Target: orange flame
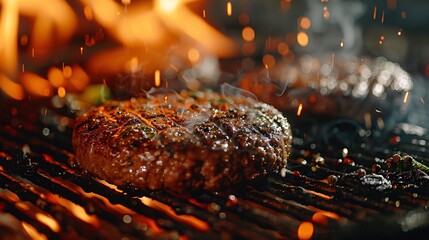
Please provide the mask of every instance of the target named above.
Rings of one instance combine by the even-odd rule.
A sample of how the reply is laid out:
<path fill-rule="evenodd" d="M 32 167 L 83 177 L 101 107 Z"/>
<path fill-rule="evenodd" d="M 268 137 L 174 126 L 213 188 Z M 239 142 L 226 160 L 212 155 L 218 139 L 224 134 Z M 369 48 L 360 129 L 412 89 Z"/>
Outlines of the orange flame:
<path fill-rule="evenodd" d="M 8 95 L 14 99 L 19 100 L 23 100 L 24 98 L 24 91 L 22 87 L 18 84 L 14 82 L 5 75 L 1 73 L 0 74 L 0 89 L 1 89 Z"/>
<path fill-rule="evenodd" d="M 21 78 L 23 85 L 28 92 L 34 95 L 43 97 L 47 97 L 52 96 L 53 92 L 53 90 L 52 86 L 49 82 L 49 81 L 33 73 L 22 73 Z"/>
<path fill-rule="evenodd" d="M 160 202 L 146 197 L 143 197 L 139 199 L 146 205 L 153 208 L 157 209 L 166 213 L 173 218 L 186 223 L 193 226 L 198 229 L 202 231 L 209 231 L 209 224 L 193 216 L 187 215 L 177 215 L 171 207 Z"/>
<path fill-rule="evenodd" d="M 157 0 L 155 6 L 155 10 L 167 26 L 171 29 L 175 31 L 179 30 L 179 32 L 189 37 L 204 47 L 210 52 L 214 53 L 219 56 L 230 56 L 236 54 L 236 45 L 233 41 L 222 34 L 208 24 L 201 18 L 188 9 L 184 4 L 190 0 L 177 1 L 177 5 L 173 12 L 169 12 L 162 8 L 162 0 Z"/>
<path fill-rule="evenodd" d="M 47 237 L 39 232 L 31 225 L 25 222 L 22 222 L 22 225 L 25 230 L 29 236 L 33 239 L 47 240 Z"/>
<path fill-rule="evenodd" d="M 126 48 L 111 49 L 89 57 L 88 70 L 95 74 L 122 72 L 126 63 L 135 58 L 142 64 L 151 65 L 138 70 L 150 74 L 171 64 L 165 61 L 173 48 L 175 56 L 181 56 L 185 63 L 196 64 L 207 54 L 213 54 L 220 57 L 234 56 L 238 54 L 237 43 L 214 28 L 198 13 L 191 11 L 187 4 L 199 0 L 163 0 L 143 1 L 135 3 L 130 0 L 100 0 L 96 1 L 80 0 L 82 4 L 83 16 L 87 21 L 95 21 L 105 29 L 120 43 L 124 44 Z M 28 60 L 47 60 L 48 54 L 54 53 L 52 49 L 67 41 L 76 33 L 78 20 L 72 5 L 66 1 L 52 0 L 37 1 L 27 0 L 0 0 L 1 11 L 0 22 L 0 89 L 14 99 L 24 99 L 24 91 L 38 96 L 49 97 L 56 92 L 62 96 L 69 92 L 83 91 L 90 82 L 89 75 L 79 66 L 63 66 L 62 75 L 57 67 L 50 67 L 46 77 L 26 72 L 28 68 L 28 63 L 18 63 L 18 57 L 24 57 Z M 80 53 L 79 57 L 84 56 L 85 47 L 90 47 L 103 37 L 91 37 L 87 34 L 85 38 L 85 46 L 79 46 L 76 50 L 76 55 Z M 24 32 L 18 37 L 20 15 L 31 20 L 31 34 Z M 18 53 L 18 45 L 28 50 L 26 54 Z M 55 62 L 61 61 L 62 56 L 52 56 L 51 60 Z M 22 85 L 14 82 L 18 80 L 22 80 Z M 164 60 L 158 55 L 167 56 Z M 232 4 L 229 8 L 232 15 Z"/>
<path fill-rule="evenodd" d="M 17 45 L 16 41 L 18 34 L 18 21 L 19 17 L 18 6 L 18 0 L 4 0 L 0 2 L 2 6 L 0 21 L 0 70 L 5 71 L 10 74 L 16 74 L 17 69 L 16 68 L 18 60 L 17 51 Z"/>

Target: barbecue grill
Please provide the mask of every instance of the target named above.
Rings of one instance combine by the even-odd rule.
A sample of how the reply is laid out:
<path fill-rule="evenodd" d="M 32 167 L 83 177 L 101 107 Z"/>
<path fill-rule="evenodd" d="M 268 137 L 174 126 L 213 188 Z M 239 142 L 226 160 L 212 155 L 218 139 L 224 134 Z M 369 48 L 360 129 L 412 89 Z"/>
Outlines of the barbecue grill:
<path fill-rule="evenodd" d="M 303 116 L 297 121 L 290 119 L 294 128 L 293 152 L 289 162 L 289 170 L 232 192 L 196 192 L 189 195 L 181 195 L 164 191 L 137 191 L 131 188 L 120 189 L 103 181 L 92 177 L 73 166 L 73 154 L 70 141 L 75 113 L 65 106 L 55 107 L 48 100 L 32 99 L 18 102 L 2 97 L 0 133 L 0 183 L 1 231 L 12 236 L 55 239 L 198 239 L 337 239 L 350 238 L 354 239 L 387 237 L 397 239 L 420 237 L 429 233 L 429 195 L 428 186 L 394 186 L 394 190 L 380 191 L 358 183 L 341 182 L 347 175 L 364 170 L 368 173 L 381 170 L 374 166 L 382 167 L 384 159 L 396 152 L 417 156 L 422 163 L 429 163 L 428 138 L 424 135 L 419 135 L 412 131 L 385 130 L 376 137 L 356 134 L 364 128 L 358 123 L 342 122 L 337 119 L 316 120 Z M 342 129 L 342 135 L 333 133 L 329 138 L 318 139 L 310 128 L 318 123 L 318 129 L 335 132 L 331 129 Z M 353 139 L 353 145 L 341 146 L 335 142 L 341 137 Z"/>
<path fill-rule="evenodd" d="M 419 239 L 429 235 L 429 172 L 419 169 L 395 169 L 388 160 L 395 153 L 429 167 L 429 110 L 427 106 L 429 75 L 426 6 L 422 0 L 412 4 L 394 0 L 382 1 L 290 1 L 166 1 L 108 0 L 28 1 L 0 0 L 0 239 L 251 239 Z M 231 83 L 235 91 L 242 77 L 248 74 L 253 78 L 255 71 L 262 72 L 263 80 L 271 81 L 270 70 L 301 61 L 306 66 L 318 57 L 328 55 L 328 61 L 313 74 L 320 80 L 320 69 L 336 84 L 338 79 L 329 74 L 342 53 L 351 54 L 360 62 L 363 55 L 398 62 L 412 77 L 413 88 L 389 89 L 386 98 L 384 85 L 373 88 L 378 82 L 368 82 L 376 72 L 366 72 L 364 94 L 375 88 L 379 95 L 345 96 L 341 91 L 331 94 L 306 83 L 318 97 L 328 96 L 333 101 L 348 99 L 355 109 L 351 111 L 348 104 L 339 110 L 341 116 L 324 112 L 312 112 L 298 99 L 292 108 L 282 109 L 291 124 L 293 133 L 292 152 L 286 169 L 238 189 L 227 189 L 223 192 L 194 192 L 183 194 L 162 190 L 144 191 L 125 186 L 121 188 L 96 178 L 76 167 L 71 142 L 72 129 L 78 111 L 85 109 L 84 102 L 94 105 L 111 90 L 115 98 L 121 99 L 138 96 L 151 87 L 164 87 L 174 91 L 180 88 L 219 88 L 222 83 Z M 304 93 L 301 99 L 312 101 Z M 395 64 L 389 62 L 388 71 Z"/>

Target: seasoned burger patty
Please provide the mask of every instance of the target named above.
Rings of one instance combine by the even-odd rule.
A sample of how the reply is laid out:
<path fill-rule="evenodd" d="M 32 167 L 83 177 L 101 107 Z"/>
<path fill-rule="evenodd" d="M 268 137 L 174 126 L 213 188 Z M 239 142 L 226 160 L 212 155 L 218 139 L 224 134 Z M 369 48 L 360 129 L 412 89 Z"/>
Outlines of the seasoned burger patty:
<path fill-rule="evenodd" d="M 152 96 L 124 101 L 112 101 L 91 110 L 77 119 L 73 134 L 72 141 L 76 156 L 76 163 L 82 168 L 94 175 L 118 186 L 130 186 L 140 189 L 167 189 L 177 191 L 207 190 L 216 191 L 264 176 L 270 172 L 277 172 L 286 167 L 287 158 L 290 153 L 291 130 L 286 118 L 281 115 L 278 110 L 267 104 L 243 97 L 224 97 L 211 91 L 201 92 L 184 92 L 157 94 Z"/>

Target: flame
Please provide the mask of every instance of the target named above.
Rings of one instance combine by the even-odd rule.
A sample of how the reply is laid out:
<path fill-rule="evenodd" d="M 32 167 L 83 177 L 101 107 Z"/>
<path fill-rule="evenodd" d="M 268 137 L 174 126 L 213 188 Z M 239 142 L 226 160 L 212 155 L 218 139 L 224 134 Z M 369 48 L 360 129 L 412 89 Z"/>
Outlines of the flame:
<path fill-rule="evenodd" d="M 219 56 L 230 56 L 236 54 L 236 45 L 233 41 L 222 34 L 208 24 L 201 18 L 188 9 L 185 5 L 185 3 L 191 0 L 183 0 L 176 7 L 173 13 L 164 11 L 159 5 L 162 0 L 157 0 L 155 6 L 155 10 L 164 22 L 171 30 L 180 32 L 181 34 L 189 37 L 205 48 L 207 50 Z"/>
<path fill-rule="evenodd" d="M 8 78 L 7 76 L 2 73 L 0 73 L 0 89 L 1 89 L 9 96 L 14 99 L 19 100 L 23 100 L 24 98 L 24 90 L 22 87 L 22 86 Z"/>
<path fill-rule="evenodd" d="M 186 223 L 202 231 L 208 231 L 209 229 L 209 225 L 205 222 L 193 216 L 187 215 L 177 215 L 171 207 L 160 202 L 146 197 L 139 198 L 144 204 L 148 206 L 164 212 L 173 218 Z"/>
<path fill-rule="evenodd" d="M 32 50 L 37 49 L 45 51 L 69 39 L 75 31 L 77 21 L 73 11 L 65 1 L 49 0 L 40 1 L 24 0 L 0 0 L 2 7 L 2 12 L 0 20 L 0 69 L 10 74 L 16 74 L 18 62 L 18 46 L 16 40 L 18 37 L 19 14 L 34 19 L 33 33 L 31 39 Z M 28 36 L 25 34 L 24 43 L 28 41 Z"/>
<path fill-rule="evenodd" d="M 130 69 L 141 71 L 145 74 L 153 74 L 155 70 L 164 68 L 172 64 L 168 55 L 171 51 L 175 57 L 180 56 L 184 63 L 173 63 L 180 68 L 185 64 L 196 64 L 208 54 L 213 54 L 220 57 L 236 56 L 238 52 L 237 43 L 217 30 L 205 21 L 205 9 L 202 17 L 187 6 L 191 2 L 196 2 L 200 0 L 164 0 L 142 1 L 131 4 L 131 0 L 100 0 L 96 1 L 86 0 L 81 0 L 77 2 L 82 5 L 82 16 L 84 20 L 97 22 L 103 29 L 91 37 L 89 33 L 84 36 L 85 44 L 77 47 L 73 56 L 83 57 L 86 52 L 90 53 L 87 66 L 91 74 L 115 73 L 122 72 L 125 64 L 135 58 L 139 65 Z M 71 64 L 63 66 L 61 70 L 53 66 L 49 70 L 46 76 L 36 76 L 34 69 L 32 74 L 25 71 L 29 63 L 18 63 L 20 57 L 30 61 L 35 58 L 37 64 L 49 61 L 59 62 L 63 57 L 56 51 L 51 51 L 62 43 L 66 43 L 77 31 L 77 15 L 72 7 L 77 6 L 66 1 L 54 0 L 35 1 L 29 0 L 0 0 L 1 9 L 0 24 L 0 89 L 12 98 L 20 100 L 24 98 L 24 91 L 42 97 L 49 97 L 56 93 L 64 97 L 67 92 L 81 92 L 89 85 L 90 78 L 86 71 L 79 66 Z M 96 54 L 86 50 L 95 45 L 104 35 L 105 30 L 123 46 Z M 19 37 L 20 17 L 31 20 L 31 34 L 24 29 Z M 18 52 L 18 46 L 28 50 L 28 53 Z M 232 6 L 229 2 L 228 12 L 232 15 Z M 19 79 L 22 83 L 18 84 Z"/>
<path fill-rule="evenodd" d="M 28 92 L 34 95 L 43 97 L 47 97 L 52 96 L 53 92 L 53 90 L 52 86 L 47 79 L 45 79 L 34 73 L 23 73 L 21 76 L 21 80 L 23 85 Z"/>
<path fill-rule="evenodd" d="M 59 197 L 58 195 L 50 194 L 48 196 L 50 200 L 57 202 L 59 204 L 64 207 L 69 211 L 76 217 L 85 222 L 91 225 L 96 228 L 100 227 L 100 223 L 97 216 L 95 215 L 88 215 L 88 214 L 83 207 L 72 202 L 65 198 Z"/>
<path fill-rule="evenodd" d="M 209 51 L 221 56 L 229 56 L 234 53 L 235 45 L 231 40 L 213 28 L 197 15 L 188 9 L 185 5 L 188 2 L 197 0 L 156 0 L 153 7 L 148 3 L 144 3 L 127 6 L 126 13 L 122 5 L 112 0 L 101 0 L 97 1 L 81 0 L 82 3 L 92 10 L 85 10 L 106 28 L 122 43 L 128 46 L 158 46 L 176 40 L 177 36 L 186 36 L 203 46 Z"/>
<path fill-rule="evenodd" d="M 22 222 L 22 225 L 25 230 L 27 233 L 31 238 L 32 239 L 47 240 L 47 239 L 46 235 L 42 234 L 39 232 L 31 225 L 26 222 Z"/>
<path fill-rule="evenodd" d="M 158 0 L 156 3 L 161 10 L 167 13 L 171 13 L 172 12 L 177 8 L 180 3 L 180 0 Z"/>
<path fill-rule="evenodd" d="M 16 68 L 18 60 L 17 48 L 17 44 L 15 41 L 18 35 L 18 27 L 19 11 L 18 13 L 19 4 L 17 0 L 4 0 L 0 2 L 2 6 L 0 21 L 0 69 L 10 74 L 16 74 L 17 69 Z"/>
<path fill-rule="evenodd" d="M 45 225 L 49 227 L 52 231 L 57 233 L 60 231 L 60 227 L 58 222 L 50 216 L 46 214 L 40 213 L 41 212 L 37 213 L 36 212 L 35 218 L 36 216 L 36 219 Z"/>

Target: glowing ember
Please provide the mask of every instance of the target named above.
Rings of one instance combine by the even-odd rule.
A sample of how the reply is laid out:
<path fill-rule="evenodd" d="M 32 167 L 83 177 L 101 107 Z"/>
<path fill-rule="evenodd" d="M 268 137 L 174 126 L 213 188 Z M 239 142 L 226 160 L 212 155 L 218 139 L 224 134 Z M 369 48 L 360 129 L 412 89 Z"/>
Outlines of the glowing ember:
<path fill-rule="evenodd" d="M 325 194 L 318 192 L 310 190 L 307 190 L 308 193 L 313 194 L 326 200 L 330 200 L 333 198 Z"/>
<path fill-rule="evenodd" d="M 297 35 L 297 40 L 298 44 L 304 47 L 308 45 L 309 40 L 308 35 L 304 32 L 299 32 Z"/>
<path fill-rule="evenodd" d="M 298 238 L 303 240 L 310 239 L 312 236 L 314 231 L 314 227 L 312 223 L 310 222 L 302 222 L 299 227 L 298 230 Z"/>
<path fill-rule="evenodd" d="M 324 6 L 323 10 L 324 10 L 323 16 L 324 20 L 328 20 L 330 16 L 330 13 L 327 6 Z"/>
<path fill-rule="evenodd" d="M 409 94 L 408 90 L 407 93 L 406 91 L 404 97 L 403 102 L 404 104 L 407 103 Z"/>
<path fill-rule="evenodd" d="M 59 87 L 57 91 L 59 97 L 63 98 L 64 96 L 65 98 L 66 93 L 66 89 L 63 87 Z"/>
<path fill-rule="evenodd" d="M 38 221 L 42 222 L 43 224 L 47 226 L 54 232 L 58 232 L 60 231 L 60 227 L 57 221 L 50 216 L 49 216 L 45 214 L 40 213 L 36 213 L 36 215 L 35 215 Z"/>
<path fill-rule="evenodd" d="M 377 6 L 374 6 L 373 17 L 374 21 L 376 19 L 377 11 Z"/>
<path fill-rule="evenodd" d="M 228 1 L 227 4 L 226 11 L 228 16 L 232 16 L 232 3 Z"/>
<path fill-rule="evenodd" d="M 155 84 L 156 87 L 160 87 L 161 83 L 161 77 L 160 70 L 156 70 L 154 74 L 154 78 Z"/>
<path fill-rule="evenodd" d="M 328 217 L 322 213 L 320 212 L 316 212 L 312 217 L 312 221 L 318 224 L 326 226 L 328 223 Z"/>
<path fill-rule="evenodd" d="M 205 222 L 193 216 L 187 215 L 177 215 L 171 207 L 160 202 L 146 197 L 143 197 L 139 199 L 146 205 L 153 208 L 164 212 L 173 218 L 186 223 L 193 226 L 198 229 L 202 231 L 207 231 L 210 229 L 208 224 Z"/>
<path fill-rule="evenodd" d="M 302 103 L 300 103 L 297 110 L 297 116 L 300 116 L 301 115 L 303 106 Z"/>

